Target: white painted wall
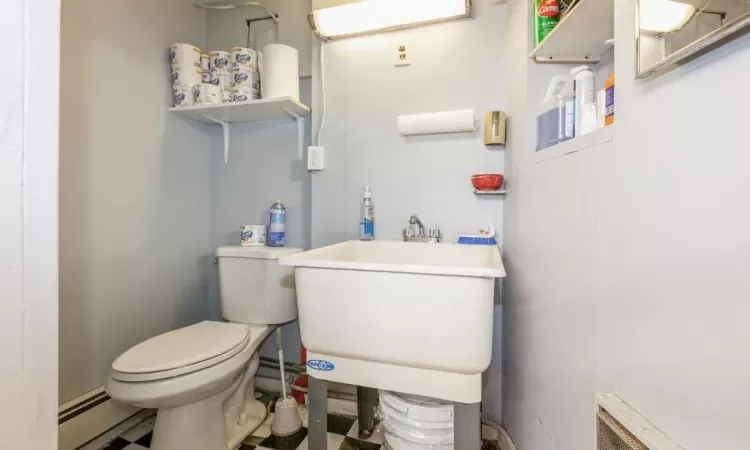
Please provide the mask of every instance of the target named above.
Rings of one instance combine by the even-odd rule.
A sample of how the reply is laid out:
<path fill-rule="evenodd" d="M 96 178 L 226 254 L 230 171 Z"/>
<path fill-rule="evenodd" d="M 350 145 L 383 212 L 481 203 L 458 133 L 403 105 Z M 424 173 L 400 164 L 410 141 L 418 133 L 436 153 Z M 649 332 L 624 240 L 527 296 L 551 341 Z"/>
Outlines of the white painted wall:
<path fill-rule="evenodd" d="M 246 224 L 268 224 L 270 206 L 277 200 L 282 200 L 288 209 L 286 236 L 288 246 L 310 248 L 310 178 L 304 161 L 297 160 L 297 124 L 289 118 L 276 121 L 232 126 L 229 164 L 224 163 L 223 142 L 217 127 L 214 131 L 211 149 L 211 248 L 239 244 L 239 228 Z M 300 55 L 300 72 L 310 74 L 310 30 L 305 17 L 309 10 L 309 0 L 267 1 L 270 9 L 279 15 L 278 42 L 298 48 Z M 256 6 L 226 11 L 210 11 L 207 15 L 208 49 L 229 49 L 234 46 L 244 46 L 247 38 L 246 19 L 265 16 L 266 12 Z M 300 358 L 299 328 L 296 322 L 284 327 L 285 360 L 298 362 Z M 220 318 L 220 302 L 217 267 L 210 267 L 212 317 Z M 306 77 L 300 80 L 301 102 L 311 105 L 311 79 Z M 277 358 L 275 339 L 270 339 L 261 347 L 261 355 Z M 254 30 L 277 29 L 273 21 L 253 22 L 251 35 L 255 36 Z M 309 120 L 306 128 L 305 149 L 309 144 Z"/>
<path fill-rule="evenodd" d="M 328 42 L 324 48 L 326 88 L 326 116 L 322 142 L 326 149 L 329 168 L 312 176 L 312 245 L 317 247 L 359 237 L 360 206 L 364 185 L 372 185 L 376 211 L 376 234 L 378 239 L 399 240 L 411 213 L 417 213 L 427 228 L 440 226 L 448 241 L 454 241 L 459 233 L 474 231 L 492 224 L 501 232 L 503 217 L 503 200 L 499 198 L 476 198 L 469 178 L 475 173 L 504 172 L 503 148 L 483 146 L 483 121 L 485 112 L 504 109 L 506 82 L 502 40 L 505 21 L 504 7 L 493 0 L 474 1 L 474 18 L 403 31 Z M 396 130 L 397 115 L 475 108 L 478 133 L 404 138 Z M 494 359 L 486 380 L 484 410 L 496 417 L 501 417 L 501 309 L 498 305 L 495 314 Z M 320 119 L 322 100 L 316 54 L 313 59 L 315 77 L 314 110 L 316 124 Z M 394 68 L 398 47 L 406 44 L 413 64 L 408 67 Z"/>
<path fill-rule="evenodd" d="M 7 48 L 0 66 L 0 115 L 3 125 L 0 129 L 0 298 L 0 312 L 4 320 L 0 333 L 0 358 L 4 362 L 0 374 L 0 430 L 4 447 L 23 450 L 56 448 L 57 372 L 57 243 L 57 200 L 59 72 L 59 0 L 16 0 L 0 5 L 0 39 Z"/>
<path fill-rule="evenodd" d="M 208 126 L 169 115 L 166 110 L 171 104 L 167 47 L 176 42 L 190 42 L 202 47 L 206 38 L 205 12 L 192 6 L 192 0 L 113 0 L 96 2 L 65 0 L 62 13 L 61 202 L 61 267 L 60 403 L 104 384 L 114 358 L 130 347 L 154 335 L 204 319 L 208 314 L 208 271 L 212 269 L 209 237 L 210 153 L 211 137 Z"/>
<path fill-rule="evenodd" d="M 448 239 L 453 240 L 460 233 L 479 229 L 490 224 L 500 227 L 502 220 L 502 199 L 479 199 L 473 194 L 470 178 L 474 173 L 503 172 L 503 150 L 497 147 L 484 147 L 482 133 L 403 138 L 396 130 L 396 116 L 458 109 L 475 108 L 479 130 L 483 129 L 484 112 L 504 108 L 503 72 L 501 39 L 504 8 L 489 1 L 479 1 L 475 6 L 475 18 L 404 31 L 328 42 L 325 46 L 325 72 L 327 92 L 326 126 L 322 139 L 333 165 L 341 164 L 340 170 L 328 170 L 313 176 L 314 215 L 313 234 L 330 233 L 333 228 L 344 231 L 346 238 L 358 238 L 360 206 L 364 185 L 372 185 L 376 210 L 377 238 L 382 239 L 400 239 L 411 213 L 417 213 L 427 227 L 440 226 Z M 399 44 L 407 44 L 412 61 L 411 67 L 394 68 Z M 317 187 L 339 183 L 330 189 Z M 328 204 L 318 209 L 318 200 Z M 335 216 L 337 224 L 327 219 Z"/>
<path fill-rule="evenodd" d="M 513 119 L 507 161 L 511 191 L 506 203 L 504 260 L 509 274 L 504 289 L 506 342 L 504 422 L 519 450 L 579 450 L 593 447 L 595 392 L 616 392 L 687 450 L 715 449 L 738 450 L 747 448 L 744 421 L 749 394 L 746 384 L 750 371 L 749 332 L 745 319 L 749 314 L 750 272 L 746 263 L 750 243 L 746 232 L 750 223 L 746 169 L 750 160 L 743 132 L 743 74 L 750 70 L 750 37 L 746 36 L 669 73 L 643 83 L 634 80 L 636 54 L 633 36 L 633 0 L 616 0 L 617 120 L 613 143 L 532 165 L 533 105 L 524 101 L 546 86 L 539 74 L 551 69 L 527 61 L 531 21 L 527 2 L 508 3 L 508 32 L 504 40 L 508 57 L 508 108 Z M 691 108 L 678 107 L 690 98 Z"/>

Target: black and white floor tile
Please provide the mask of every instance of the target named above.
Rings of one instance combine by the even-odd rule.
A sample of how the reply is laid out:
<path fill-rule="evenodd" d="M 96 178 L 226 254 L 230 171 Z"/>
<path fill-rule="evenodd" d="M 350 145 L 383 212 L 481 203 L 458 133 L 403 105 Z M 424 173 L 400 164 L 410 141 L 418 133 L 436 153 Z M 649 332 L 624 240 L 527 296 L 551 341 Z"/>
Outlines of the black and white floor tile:
<path fill-rule="evenodd" d="M 364 440 L 358 439 L 358 427 L 357 418 L 352 416 L 328 413 L 328 450 L 379 450 L 384 449 L 382 424 L 377 427 L 371 438 Z M 299 405 L 299 411 L 303 426 L 298 432 L 291 436 L 280 438 L 272 435 L 270 429 L 273 418 L 273 411 L 266 420 L 252 435 L 245 439 L 239 450 L 308 450 L 308 415 L 307 408 L 303 405 Z M 143 450 L 149 448 L 154 424 L 154 417 L 150 417 L 127 431 L 100 450 Z M 262 394 L 260 400 L 267 405 L 271 404 L 271 412 L 278 397 L 271 394 Z"/>

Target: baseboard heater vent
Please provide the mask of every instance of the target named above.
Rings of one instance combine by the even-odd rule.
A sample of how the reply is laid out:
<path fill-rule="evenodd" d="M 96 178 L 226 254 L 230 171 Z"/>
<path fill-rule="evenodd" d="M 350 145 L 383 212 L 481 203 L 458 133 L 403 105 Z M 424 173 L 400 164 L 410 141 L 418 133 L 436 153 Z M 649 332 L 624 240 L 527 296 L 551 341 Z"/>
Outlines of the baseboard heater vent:
<path fill-rule="evenodd" d="M 630 433 L 606 411 L 600 411 L 597 415 L 597 450 L 650 450 Z"/>
<path fill-rule="evenodd" d="M 58 450 L 74 450 L 108 432 L 139 412 L 140 408 L 129 405 L 120 404 L 113 401 L 106 393 L 102 386 L 70 401 L 59 407 L 58 416 Z"/>
<path fill-rule="evenodd" d="M 663 432 L 615 394 L 597 394 L 597 400 L 599 408 L 596 416 L 597 442 L 597 450 L 685 450 L 666 436 Z"/>

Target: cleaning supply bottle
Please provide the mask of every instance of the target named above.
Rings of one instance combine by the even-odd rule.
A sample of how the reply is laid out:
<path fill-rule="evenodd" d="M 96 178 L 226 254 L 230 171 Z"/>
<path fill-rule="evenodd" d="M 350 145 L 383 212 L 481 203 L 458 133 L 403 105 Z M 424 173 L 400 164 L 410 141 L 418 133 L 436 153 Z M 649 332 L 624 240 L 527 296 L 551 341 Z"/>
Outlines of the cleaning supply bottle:
<path fill-rule="evenodd" d="M 270 247 L 285 247 L 285 227 L 287 210 L 281 201 L 276 201 L 270 210 L 270 220 L 269 233 L 267 245 Z"/>
<path fill-rule="evenodd" d="M 613 72 L 606 81 L 605 86 L 605 126 L 608 126 L 614 124 L 615 118 L 615 75 Z"/>
<path fill-rule="evenodd" d="M 573 80 L 574 110 L 574 136 L 578 137 L 584 134 L 582 127 L 582 123 L 584 115 L 590 113 L 591 107 L 586 105 L 594 105 L 593 110 L 593 117 L 594 127 L 596 124 L 596 97 L 594 85 L 594 74 L 586 65 L 575 67 L 569 71 Z"/>
<path fill-rule="evenodd" d="M 360 240 L 365 241 L 371 241 L 375 239 L 375 231 L 374 204 L 372 200 L 371 186 L 365 186 L 362 206 L 362 214 L 360 224 Z"/>
<path fill-rule="evenodd" d="M 549 33 L 556 27 L 560 19 L 560 7 L 559 0 L 534 0 L 535 34 L 535 45 L 537 45 L 544 40 Z"/>

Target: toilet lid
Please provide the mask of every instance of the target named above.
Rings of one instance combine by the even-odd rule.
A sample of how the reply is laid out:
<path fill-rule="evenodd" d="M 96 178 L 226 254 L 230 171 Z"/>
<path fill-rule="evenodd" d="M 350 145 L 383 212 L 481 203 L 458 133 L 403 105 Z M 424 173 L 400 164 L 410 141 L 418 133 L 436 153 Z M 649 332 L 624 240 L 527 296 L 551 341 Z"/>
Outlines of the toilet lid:
<path fill-rule="evenodd" d="M 227 359 L 218 357 L 228 354 L 235 354 L 243 349 L 248 343 L 250 339 L 250 328 L 246 325 L 240 324 L 205 321 L 197 324 L 176 330 L 157 336 L 137 345 L 123 354 L 113 362 L 112 367 L 114 371 L 126 374 L 143 374 L 168 371 L 188 367 L 212 359 Z"/>

